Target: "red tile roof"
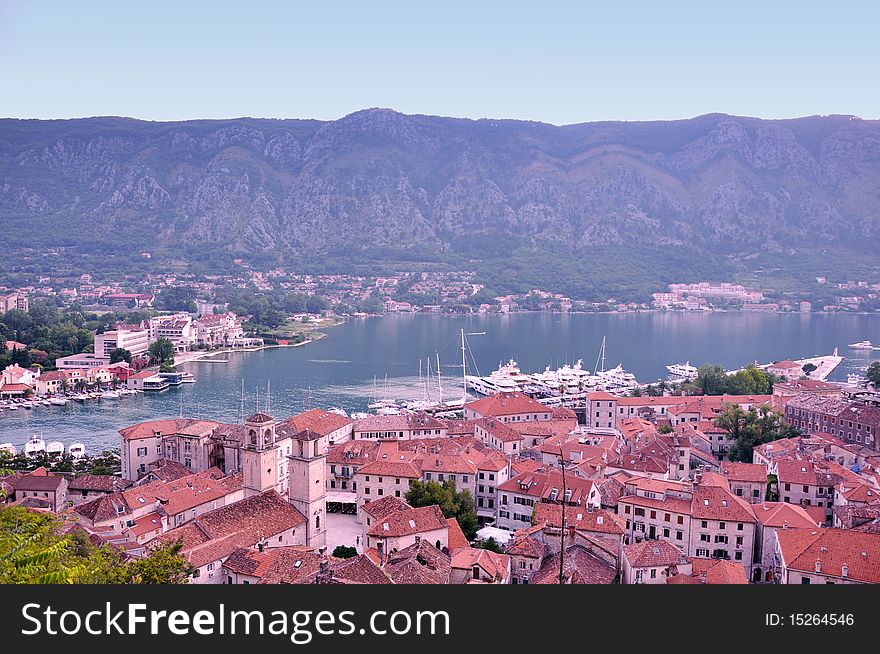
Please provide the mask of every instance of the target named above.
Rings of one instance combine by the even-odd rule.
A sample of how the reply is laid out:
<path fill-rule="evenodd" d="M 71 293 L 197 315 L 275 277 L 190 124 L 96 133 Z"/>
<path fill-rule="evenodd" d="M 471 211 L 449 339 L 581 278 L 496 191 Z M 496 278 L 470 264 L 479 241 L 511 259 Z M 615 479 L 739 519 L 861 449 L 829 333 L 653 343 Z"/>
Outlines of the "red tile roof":
<path fill-rule="evenodd" d="M 687 563 L 688 559 L 683 552 L 669 542 L 662 540 L 646 540 L 630 544 L 623 547 L 622 553 L 634 568 L 643 568 L 669 566 Z"/>
<path fill-rule="evenodd" d="M 392 513 L 377 521 L 373 525 L 366 533 L 371 536 L 380 538 L 404 536 L 442 529 L 448 529 L 449 525 L 438 505 L 431 505 L 423 507 L 413 508 Z"/>
<path fill-rule="evenodd" d="M 465 408 L 483 416 L 490 417 L 505 416 L 521 414 L 551 414 L 551 410 L 547 406 L 520 392 L 506 392 L 487 396 L 466 404 Z"/>
<path fill-rule="evenodd" d="M 765 465 L 737 462 L 722 462 L 720 466 L 721 474 L 730 480 L 735 481 L 759 483 L 766 483 L 767 479 L 767 471 Z"/>
<path fill-rule="evenodd" d="M 455 518 L 448 518 L 447 523 L 449 527 L 448 536 L 448 549 L 452 552 L 459 548 L 469 548 L 470 544 L 460 526 L 458 522 Z"/>
<path fill-rule="evenodd" d="M 777 537 L 784 562 L 787 568 L 811 574 L 821 574 L 839 577 L 843 576 L 843 565 L 847 566 L 847 577 L 852 580 L 867 583 L 880 583 L 880 535 L 849 530 L 816 528 L 818 529 L 796 529 L 776 530 Z M 820 562 L 820 573 L 816 569 L 816 561 Z"/>

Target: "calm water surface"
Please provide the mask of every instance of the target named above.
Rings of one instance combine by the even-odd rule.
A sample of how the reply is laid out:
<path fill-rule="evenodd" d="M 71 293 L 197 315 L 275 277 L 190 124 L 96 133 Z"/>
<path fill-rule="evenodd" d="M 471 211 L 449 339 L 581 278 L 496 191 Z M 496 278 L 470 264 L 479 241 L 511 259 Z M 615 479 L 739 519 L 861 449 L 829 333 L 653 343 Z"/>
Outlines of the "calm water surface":
<path fill-rule="evenodd" d="M 20 448 L 32 433 L 42 433 L 44 440 L 83 441 L 90 453 L 118 445 L 118 429 L 139 421 L 181 415 L 237 422 L 241 409 L 240 388 L 244 380 L 246 413 L 253 409 L 258 386 L 262 407 L 270 385 L 271 413 L 283 418 L 311 406 L 339 406 L 349 411 L 365 410 L 372 396 L 386 394 L 391 397 L 424 398 L 426 390 L 418 385 L 419 361 L 430 357 L 432 376 L 436 373 L 436 353 L 440 354 L 442 387 L 446 398 L 461 396 L 460 329 L 487 334 L 468 336 L 473 359 L 468 368 L 486 374 L 513 356 L 524 371 L 537 371 L 582 359 L 586 368 L 593 370 L 603 335 L 607 338 L 606 368 L 621 363 L 644 383 L 666 376 L 666 364 L 688 361 L 695 365 L 714 361 L 734 369 L 754 360 L 765 361 L 829 354 L 837 346 L 847 358 L 830 379 L 845 379 L 847 373 L 865 369 L 871 361 L 880 358 L 880 352 L 849 350 L 846 344 L 866 339 L 880 343 L 880 315 L 807 315 L 720 313 L 698 314 L 646 313 L 595 315 L 525 314 L 458 318 L 424 315 L 358 319 L 328 330 L 328 337 L 302 347 L 224 354 L 215 358 L 226 362 L 195 361 L 185 365 L 199 382 L 156 394 L 142 394 L 114 400 L 100 400 L 0 413 L 0 442 L 11 442 Z M 435 375 L 428 390 L 435 399 L 438 393 Z"/>

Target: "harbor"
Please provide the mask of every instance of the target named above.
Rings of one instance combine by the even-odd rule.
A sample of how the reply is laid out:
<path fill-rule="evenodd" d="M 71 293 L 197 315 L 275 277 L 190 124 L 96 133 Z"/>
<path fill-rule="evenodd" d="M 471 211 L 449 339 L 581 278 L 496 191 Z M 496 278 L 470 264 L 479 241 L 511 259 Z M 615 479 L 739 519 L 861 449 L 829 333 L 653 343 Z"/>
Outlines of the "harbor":
<path fill-rule="evenodd" d="M 179 416 L 237 422 L 240 417 L 242 380 L 250 407 L 255 390 L 271 381 L 273 410 L 291 415 L 313 407 L 336 407 L 349 415 L 379 412 L 371 403 L 392 399 L 405 412 L 439 402 L 437 354 L 444 407 L 435 412 L 455 412 L 463 397 L 461 329 L 468 339 L 467 375 L 485 377 L 513 358 L 522 373 L 539 376 L 548 369 L 570 374 L 582 358 L 581 373 L 593 374 L 603 335 L 606 339 L 606 371 L 620 366 L 641 384 L 657 383 L 670 377 L 668 366 L 687 362 L 694 367 L 713 362 L 733 371 L 753 361 L 803 360 L 838 349 L 844 359 L 826 376 L 829 382 L 846 383 L 850 375 L 863 376 L 870 362 L 880 359 L 878 351 L 848 349 L 846 345 L 880 334 L 880 316 L 810 316 L 730 313 L 682 314 L 656 312 L 636 315 L 556 315 L 540 313 L 486 317 L 402 316 L 349 320 L 307 347 L 282 347 L 222 353 L 223 364 L 201 365 L 212 357 L 176 365 L 178 370 L 191 372 L 198 383 L 184 383 L 161 391 L 123 395 L 120 400 L 92 399 L 3 411 L 0 415 L 0 443 L 13 443 L 20 451 L 33 434 L 43 433 L 46 441 L 83 442 L 89 454 L 117 446 L 119 428 L 142 421 Z M 568 405 L 583 400 L 572 384 L 563 396 L 548 393 L 544 400 L 548 405 Z M 425 390 L 428 358 L 431 362 L 431 381 Z M 468 395 L 475 398 L 480 393 L 468 383 Z"/>

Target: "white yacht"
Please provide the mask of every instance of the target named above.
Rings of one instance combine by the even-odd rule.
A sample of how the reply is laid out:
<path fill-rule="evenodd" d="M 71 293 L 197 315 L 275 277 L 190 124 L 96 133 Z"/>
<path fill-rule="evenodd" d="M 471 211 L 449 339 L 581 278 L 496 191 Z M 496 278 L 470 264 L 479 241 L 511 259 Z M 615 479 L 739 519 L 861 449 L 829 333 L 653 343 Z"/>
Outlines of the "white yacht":
<path fill-rule="evenodd" d="M 25 454 L 30 457 L 33 457 L 46 452 L 46 445 L 42 437 L 36 434 L 34 434 L 25 445 Z"/>
<path fill-rule="evenodd" d="M 81 459 L 85 454 L 85 447 L 83 443 L 79 442 L 73 442 L 68 449 L 68 451 L 72 458 L 75 460 Z"/>
<path fill-rule="evenodd" d="M 69 402 L 66 398 L 59 396 L 55 397 L 49 398 L 49 404 L 57 406 L 64 406 Z"/>
<path fill-rule="evenodd" d="M 680 363 L 667 365 L 666 368 L 669 373 L 670 377 L 678 379 L 691 380 L 695 379 L 698 375 L 698 369 L 691 365 L 688 360 L 685 364 Z"/>
<path fill-rule="evenodd" d="M 120 395 L 118 391 L 108 390 L 101 393 L 101 399 L 120 399 Z"/>
<path fill-rule="evenodd" d="M 596 374 L 602 381 L 605 387 L 605 390 L 610 392 L 616 390 L 620 391 L 629 390 L 636 387 L 638 383 L 634 375 L 624 370 L 620 364 L 614 368 Z"/>
<path fill-rule="evenodd" d="M 466 382 L 468 386 L 481 395 L 488 395 L 503 392 L 525 391 L 534 384 L 534 380 L 529 376 L 523 373 L 514 359 L 510 359 L 506 364 L 500 362 L 498 369 L 485 376 L 466 375 Z"/>
<path fill-rule="evenodd" d="M 59 441 L 52 441 L 47 444 L 45 450 L 47 455 L 52 458 L 59 458 L 64 455 L 65 448 L 64 443 Z"/>
<path fill-rule="evenodd" d="M 859 342 L 850 344 L 848 347 L 852 349 L 858 349 L 871 350 L 876 349 L 876 345 L 875 347 L 870 340 L 864 340 Z"/>
<path fill-rule="evenodd" d="M 345 417 L 349 417 L 347 412 L 343 409 L 338 407 L 332 407 L 328 409 L 328 412 L 336 414 Z"/>

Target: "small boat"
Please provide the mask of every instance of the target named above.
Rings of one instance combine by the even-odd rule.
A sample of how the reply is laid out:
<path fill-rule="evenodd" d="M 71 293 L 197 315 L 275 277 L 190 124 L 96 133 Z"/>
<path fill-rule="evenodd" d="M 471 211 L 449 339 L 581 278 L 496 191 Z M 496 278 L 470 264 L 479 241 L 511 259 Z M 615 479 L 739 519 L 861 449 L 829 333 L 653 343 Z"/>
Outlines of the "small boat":
<path fill-rule="evenodd" d="M 847 383 L 849 386 L 862 387 L 866 385 L 867 379 L 861 375 L 857 373 L 850 373 L 847 377 Z"/>
<path fill-rule="evenodd" d="M 101 399 L 120 399 L 120 394 L 115 391 L 109 390 L 104 392 L 100 394 Z"/>
<path fill-rule="evenodd" d="M 63 406 L 67 404 L 68 400 L 63 397 L 53 397 L 49 399 L 49 404 L 57 406 Z"/>
<path fill-rule="evenodd" d="M 34 403 L 29 401 L 25 401 L 21 403 L 21 407 L 29 410 L 34 408 Z"/>
<path fill-rule="evenodd" d="M 332 407 L 328 409 L 328 412 L 336 414 L 344 417 L 348 417 L 348 413 L 343 409 L 338 407 Z"/>
<path fill-rule="evenodd" d="M 852 349 L 858 349 L 871 350 L 875 349 L 875 347 L 870 340 L 864 340 L 859 342 L 850 344 L 848 347 Z"/>
<path fill-rule="evenodd" d="M 7 452 L 10 456 L 15 457 L 17 454 L 17 448 L 11 443 L 4 443 L 0 445 L 0 452 Z"/>
<path fill-rule="evenodd" d="M 350 416 L 352 419 L 357 420 L 363 419 L 369 417 L 369 414 L 365 412 L 353 412 Z"/>
<path fill-rule="evenodd" d="M 51 404 L 51 402 L 47 399 L 43 399 L 40 403 L 46 406 L 50 406 Z"/>
<path fill-rule="evenodd" d="M 41 436 L 34 434 L 25 445 L 25 454 L 29 457 L 33 457 L 46 452 L 46 446 L 44 441 Z"/>
<path fill-rule="evenodd" d="M 76 442 L 71 444 L 68 450 L 69 453 L 74 460 L 77 460 L 81 458 L 85 455 L 85 447 L 83 443 L 79 442 Z"/>
<path fill-rule="evenodd" d="M 20 407 L 18 404 L 14 403 L 10 403 L 7 408 L 11 410 L 16 410 L 20 408 Z"/>
<path fill-rule="evenodd" d="M 51 458 L 60 458 L 64 454 L 65 448 L 64 443 L 59 441 L 53 441 L 48 443 L 45 449 L 47 455 Z"/>

